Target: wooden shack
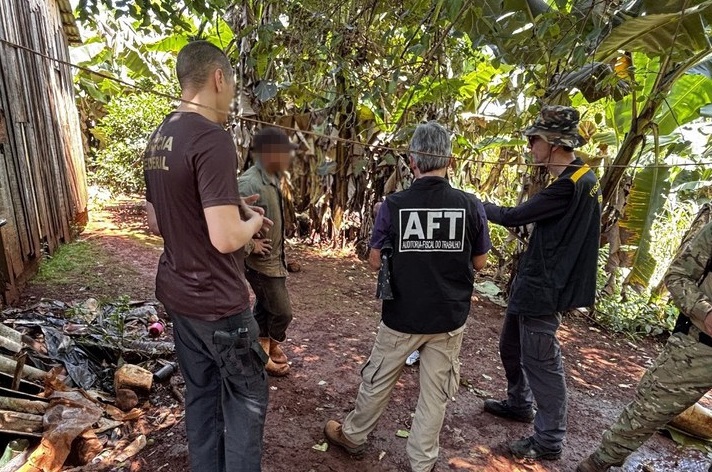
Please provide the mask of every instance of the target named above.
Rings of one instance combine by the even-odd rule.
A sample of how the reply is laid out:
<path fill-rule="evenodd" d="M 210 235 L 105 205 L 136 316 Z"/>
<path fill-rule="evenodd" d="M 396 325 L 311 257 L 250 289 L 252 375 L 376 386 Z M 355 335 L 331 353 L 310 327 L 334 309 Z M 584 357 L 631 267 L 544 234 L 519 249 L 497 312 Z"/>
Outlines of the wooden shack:
<path fill-rule="evenodd" d="M 14 302 L 26 280 L 36 272 L 40 259 L 44 253 L 52 254 L 61 243 L 69 241 L 76 232 L 76 225 L 86 222 L 87 210 L 86 179 L 80 127 L 75 101 L 71 68 L 67 64 L 69 60 L 69 44 L 79 44 L 80 38 L 69 0 L 0 0 L 0 223 L 5 222 L 0 231 L 0 305 Z"/>

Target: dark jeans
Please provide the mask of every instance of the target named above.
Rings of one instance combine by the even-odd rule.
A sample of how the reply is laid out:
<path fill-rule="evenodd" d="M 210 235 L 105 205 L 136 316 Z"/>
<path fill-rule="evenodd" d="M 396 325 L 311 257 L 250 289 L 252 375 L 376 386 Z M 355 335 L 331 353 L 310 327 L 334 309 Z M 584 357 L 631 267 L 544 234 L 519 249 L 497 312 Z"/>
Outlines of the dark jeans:
<path fill-rule="evenodd" d="M 216 321 L 204 321 L 171 313 L 177 356 L 186 385 L 185 406 L 187 435 L 192 472 L 259 472 L 261 468 L 262 442 L 268 395 L 268 385 L 263 362 L 258 353 L 259 346 L 256 342 L 258 331 L 257 325 L 249 309 L 242 313 Z M 243 328 L 242 337 L 234 338 L 239 328 Z"/>
<path fill-rule="evenodd" d="M 560 448 L 565 436 L 566 426 L 566 405 L 567 399 L 566 386 L 560 347 L 556 334 L 561 321 L 561 315 L 557 313 L 535 317 L 525 317 L 507 313 L 505 318 L 500 340 L 500 354 L 508 383 L 508 404 L 512 409 L 523 411 L 530 409 L 535 398 L 538 409 L 534 422 L 535 440 L 544 447 L 556 449 Z"/>
<path fill-rule="evenodd" d="M 254 270 L 246 268 L 246 277 L 256 297 L 256 302 L 254 308 L 254 316 L 259 326 L 259 337 L 269 337 L 278 342 L 283 342 L 286 338 L 286 331 L 293 318 L 291 305 L 286 285 L 286 277 L 271 277 Z"/>

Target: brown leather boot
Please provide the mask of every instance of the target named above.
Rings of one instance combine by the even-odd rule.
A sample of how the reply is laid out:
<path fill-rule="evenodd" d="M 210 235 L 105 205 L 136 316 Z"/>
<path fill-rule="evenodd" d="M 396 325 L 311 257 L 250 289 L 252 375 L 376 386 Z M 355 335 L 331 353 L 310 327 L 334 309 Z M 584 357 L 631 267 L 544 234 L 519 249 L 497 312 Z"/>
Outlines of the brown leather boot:
<path fill-rule="evenodd" d="M 284 352 L 280 346 L 281 343 L 274 340 L 274 339 L 270 338 L 269 356 L 275 364 L 288 364 L 288 359 Z"/>
<path fill-rule="evenodd" d="M 281 377 L 285 376 L 288 374 L 290 366 L 286 363 L 282 364 L 277 364 L 270 358 L 265 366 L 265 370 L 270 376 Z M 269 355 L 270 351 L 270 338 L 259 338 L 258 340 L 263 350 Z"/>
<path fill-rule="evenodd" d="M 341 447 L 351 454 L 354 455 L 361 455 L 365 450 L 367 444 L 357 444 L 353 443 L 344 436 L 342 429 L 342 425 L 338 422 L 330 419 L 326 424 L 324 429 L 324 433 L 328 442 L 334 445 Z"/>

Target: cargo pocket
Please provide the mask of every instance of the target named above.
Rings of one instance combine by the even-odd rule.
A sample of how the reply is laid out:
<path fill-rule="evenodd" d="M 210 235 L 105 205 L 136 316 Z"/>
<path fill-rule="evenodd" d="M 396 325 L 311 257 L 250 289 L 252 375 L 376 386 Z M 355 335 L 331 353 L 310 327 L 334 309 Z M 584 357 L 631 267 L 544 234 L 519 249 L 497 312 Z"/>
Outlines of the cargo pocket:
<path fill-rule="evenodd" d="M 555 336 L 551 334 L 532 331 L 527 329 L 527 331 L 524 337 L 523 354 L 530 358 L 540 362 L 550 361 L 557 358 L 560 352 L 560 348 Z"/>
<path fill-rule="evenodd" d="M 638 385 L 638 391 L 645 392 L 662 379 L 666 384 L 669 379 L 674 379 L 679 378 L 679 372 L 683 371 L 687 368 L 685 360 L 686 342 L 690 337 L 681 333 L 676 333 L 669 337 L 667 342 L 663 349 L 653 363 L 651 367 L 647 369 Z"/>
<path fill-rule="evenodd" d="M 445 384 L 445 392 L 448 398 L 448 399 L 452 399 L 457 393 L 459 388 L 460 380 L 460 364 L 459 359 L 456 358 L 452 360 L 452 366 L 450 370 L 449 376 Z"/>
<path fill-rule="evenodd" d="M 384 358 L 383 354 L 379 350 L 374 350 L 366 362 L 361 369 L 361 376 L 364 382 L 368 384 L 373 384 L 375 379 L 378 374 L 383 363 Z"/>

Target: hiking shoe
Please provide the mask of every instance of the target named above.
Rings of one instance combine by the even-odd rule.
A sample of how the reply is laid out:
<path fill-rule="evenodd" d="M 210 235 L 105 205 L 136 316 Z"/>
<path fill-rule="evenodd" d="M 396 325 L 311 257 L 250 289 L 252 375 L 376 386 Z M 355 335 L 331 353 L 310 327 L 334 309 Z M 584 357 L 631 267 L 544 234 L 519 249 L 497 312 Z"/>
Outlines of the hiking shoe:
<path fill-rule="evenodd" d="M 351 454 L 354 455 L 359 455 L 363 453 L 366 447 L 366 443 L 358 445 L 348 440 L 344 435 L 342 429 L 342 425 L 338 422 L 333 420 L 329 420 L 324 427 L 324 433 L 328 442 L 334 445 L 341 447 Z"/>
<path fill-rule="evenodd" d="M 545 448 L 537 443 L 533 437 L 523 438 L 510 444 L 509 449 L 514 456 L 521 459 L 533 459 L 556 460 L 560 459 L 562 450 L 560 449 L 562 448 L 554 449 Z"/>
<path fill-rule="evenodd" d="M 507 400 L 486 399 L 484 402 L 484 411 L 503 418 L 525 423 L 530 423 L 534 421 L 535 415 L 535 411 L 532 407 L 528 410 L 520 411 L 514 410 L 508 405 Z"/>
<path fill-rule="evenodd" d="M 601 459 L 594 453 L 579 463 L 576 469 L 576 472 L 606 472 L 609 468 L 614 467 L 622 466 L 623 462 L 608 462 Z"/>

